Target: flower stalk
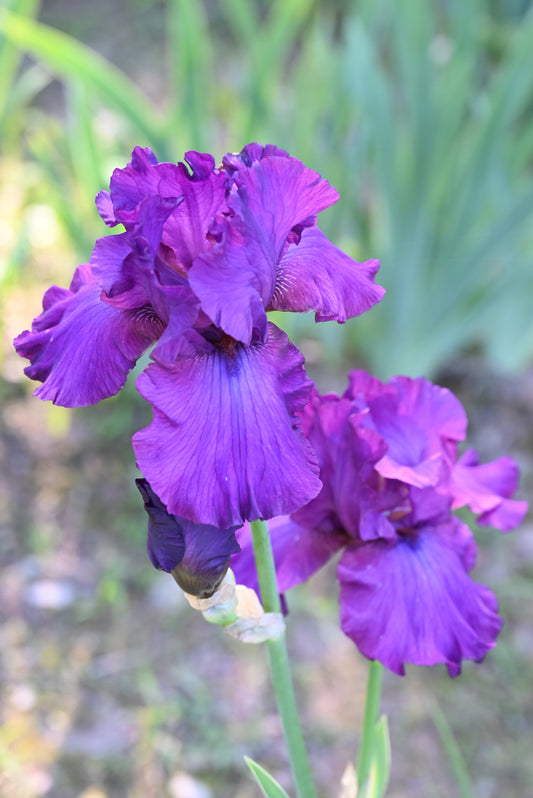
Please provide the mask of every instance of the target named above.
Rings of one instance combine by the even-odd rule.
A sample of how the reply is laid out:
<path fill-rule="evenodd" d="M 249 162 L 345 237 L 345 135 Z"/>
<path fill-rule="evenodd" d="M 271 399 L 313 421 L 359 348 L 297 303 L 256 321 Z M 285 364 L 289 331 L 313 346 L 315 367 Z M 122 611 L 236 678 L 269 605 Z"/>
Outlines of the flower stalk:
<path fill-rule="evenodd" d="M 314 784 L 297 709 L 285 638 L 283 633 L 278 639 L 266 641 L 272 681 L 278 710 L 282 723 L 287 748 L 297 792 L 298 798 L 318 798 Z M 281 612 L 281 605 L 277 585 L 275 566 L 267 524 L 262 521 L 253 521 L 251 525 L 254 550 L 262 603 L 266 612 Z"/>
<path fill-rule="evenodd" d="M 364 786 L 368 780 L 374 752 L 376 729 L 380 704 L 383 667 L 379 661 L 373 659 L 369 664 L 363 724 L 361 739 L 357 763 L 357 780 L 364 793 Z"/>

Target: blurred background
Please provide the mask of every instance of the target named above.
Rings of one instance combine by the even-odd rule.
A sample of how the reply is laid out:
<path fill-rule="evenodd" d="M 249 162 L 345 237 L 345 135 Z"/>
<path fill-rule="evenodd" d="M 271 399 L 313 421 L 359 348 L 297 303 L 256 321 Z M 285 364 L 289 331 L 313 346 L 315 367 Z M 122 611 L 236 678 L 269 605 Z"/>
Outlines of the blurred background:
<path fill-rule="evenodd" d="M 289 791 L 290 780 L 262 649 L 240 646 L 190 611 L 170 576 L 154 572 L 145 553 L 145 516 L 133 484 L 136 475 L 129 437 L 152 420 L 150 410 L 135 393 L 132 376 L 121 396 L 74 412 L 39 402 L 10 341 L 40 312 L 42 293 L 52 283 L 68 286 L 75 266 L 88 260 L 96 238 L 107 234 L 92 201 L 115 167 L 127 164 L 133 145 L 151 146 L 160 160 L 178 161 L 188 149 L 210 151 L 218 159 L 252 141 L 275 143 L 317 170 L 340 191 L 340 203 L 321 214 L 322 229 L 357 259 L 380 258 L 379 280 L 389 291 L 379 307 L 345 325 L 315 324 L 306 316 L 278 319 L 305 353 L 309 372 L 323 390 L 344 390 L 346 370 L 362 364 L 383 378 L 400 373 L 430 377 L 458 393 L 470 417 L 469 440 L 486 460 L 510 452 L 522 468 L 521 498 L 530 497 L 533 480 L 533 13 L 526 0 L 372 0 L 91 0 L 0 0 L 0 558 L 1 668 L 0 795 L 9 798 L 251 798 L 259 793 L 244 770 L 244 753 L 264 764 Z M 496 591 L 506 623 L 497 647 L 480 667 L 469 663 L 453 683 L 443 670 L 409 668 L 405 679 L 386 674 L 383 707 L 390 717 L 393 758 L 390 798 L 527 796 L 533 777 L 530 749 L 533 730 L 533 527 L 530 520 L 509 537 L 487 529 L 477 536 L 481 551 L 473 576 Z M 303 720 L 321 796 L 338 796 L 343 769 L 356 754 L 366 675 L 365 663 L 339 629 L 334 564 L 289 596 L 289 640 Z"/>

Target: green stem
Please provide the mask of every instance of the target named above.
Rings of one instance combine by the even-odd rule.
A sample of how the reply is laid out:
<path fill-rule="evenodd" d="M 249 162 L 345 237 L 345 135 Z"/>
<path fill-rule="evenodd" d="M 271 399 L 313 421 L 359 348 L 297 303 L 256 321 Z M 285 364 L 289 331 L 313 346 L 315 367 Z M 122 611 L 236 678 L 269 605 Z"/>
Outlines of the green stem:
<path fill-rule="evenodd" d="M 277 639 L 267 642 L 270 670 L 278 711 L 281 719 L 289 757 L 296 786 L 298 798 L 317 798 L 297 709 L 285 638 L 284 634 Z M 281 605 L 279 596 L 273 555 L 267 525 L 262 521 L 253 521 L 251 525 L 254 551 L 262 602 L 265 612 L 281 612 Z"/>
<path fill-rule="evenodd" d="M 369 667 L 363 725 L 357 765 L 357 771 L 358 783 L 362 789 L 369 776 L 374 746 L 375 730 L 379 712 L 383 668 L 380 662 L 374 660 L 369 663 Z"/>

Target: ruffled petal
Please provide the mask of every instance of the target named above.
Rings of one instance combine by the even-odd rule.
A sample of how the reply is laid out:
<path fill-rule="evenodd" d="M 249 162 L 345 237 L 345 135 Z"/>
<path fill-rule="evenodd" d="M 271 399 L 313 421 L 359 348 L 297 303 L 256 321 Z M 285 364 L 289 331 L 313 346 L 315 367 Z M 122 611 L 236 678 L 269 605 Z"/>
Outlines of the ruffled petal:
<path fill-rule="evenodd" d="M 303 357 L 281 330 L 270 324 L 268 344 L 248 347 L 223 339 L 215 346 L 206 341 L 195 357 L 182 355 L 174 364 L 154 363 L 137 379 L 138 390 L 153 406 L 154 418 L 152 424 L 134 436 L 133 441 L 139 467 L 170 512 L 197 522 L 224 528 L 241 524 L 247 519 L 267 518 L 291 512 L 306 503 L 318 493 L 321 486 L 314 452 L 300 431 L 297 413 L 307 401 L 312 386 L 303 369 Z"/>
<path fill-rule="evenodd" d="M 443 476 L 443 471 L 449 470 L 456 454 L 456 443 L 465 438 L 467 421 L 463 406 L 449 390 L 433 384 L 423 378 L 411 379 L 404 377 L 393 378 L 389 383 L 380 387 L 377 380 L 368 380 L 367 375 L 362 375 L 360 386 L 368 391 L 365 396 L 370 411 L 367 422 L 382 436 L 388 446 L 388 451 L 376 466 L 377 471 L 384 477 L 399 480 L 420 488 L 437 484 Z M 350 392 L 357 393 L 359 372 L 355 372 L 350 379 Z"/>
<path fill-rule="evenodd" d="M 528 502 L 510 499 L 518 487 L 519 471 L 516 462 L 511 458 L 505 456 L 486 464 L 480 464 L 477 452 L 472 449 L 468 449 L 454 467 L 451 476 L 451 490 L 453 497 L 453 508 L 468 506 L 474 513 L 479 514 L 478 523 L 482 525 L 490 525 L 505 531 L 510 531 L 520 523 L 528 509 Z"/>
<path fill-rule="evenodd" d="M 301 526 L 286 516 L 280 516 L 269 521 L 268 526 L 274 558 L 279 593 L 282 593 L 307 580 L 324 565 L 337 552 L 342 548 L 347 538 L 342 534 L 331 534 L 323 533 L 311 528 Z M 246 585 L 259 592 L 250 526 L 246 523 L 237 533 L 237 538 L 241 547 L 241 552 L 232 557 L 231 566 L 238 583 Z"/>
<path fill-rule="evenodd" d="M 135 209 L 136 221 L 127 232 L 117 235 L 108 236 L 97 240 L 91 258 L 91 267 L 94 276 L 101 286 L 109 303 L 124 309 L 130 309 L 150 303 L 150 287 L 157 274 L 159 263 L 157 258 L 161 240 L 163 225 L 177 205 L 177 199 L 152 196 L 143 199 Z M 175 279 L 184 282 L 183 276 L 175 273 Z M 173 274 L 171 269 L 160 264 L 168 273 Z"/>
<path fill-rule="evenodd" d="M 402 492 L 398 483 L 391 484 L 386 491 L 375 470 L 375 465 L 386 452 L 386 444 L 377 432 L 364 426 L 367 411 L 358 412 L 352 401 L 345 397 L 339 398 L 335 395 L 321 396 L 315 392 L 302 414 L 304 432 L 317 453 L 323 487 L 319 495 L 308 504 L 293 515 L 295 521 L 304 526 L 326 532 L 337 532 L 342 528 L 348 536 L 357 537 L 361 534 L 361 520 L 368 508 L 378 511 L 395 507 Z"/>
<path fill-rule="evenodd" d="M 232 174 L 233 188 L 228 204 L 243 220 L 248 233 L 265 243 L 267 251 L 272 251 L 277 262 L 285 247 L 289 234 L 295 228 L 309 226 L 320 211 L 337 202 L 339 194 L 324 178 L 295 158 L 266 152 L 261 158 L 250 161 Z"/>
<path fill-rule="evenodd" d="M 214 233 L 219 239 L 213 249 L 196 259 L 190 271 L 191 286 L 201 300 L 203 309 L 218 326 L 235 339 L 247 344 L 251 342 L 255 331 L 266 335 L 266 321 L 265 310 L 270 306 L 276 284 L 278 263 L 288 242 L 299 238 L 304 228 L 314 224 L 316 214 L 336 201 L 339 195 L 319 174 L 306 167 L 298 160 L 271 150 L 249 147 L 247 157 L 225 160 L 225 165 L 231 164 L 232 186 L 227 198 L 227 203 L 232 215 L 221 221 Z"/>
<path fill-rule="evenodd" d="M 69 290 L 50 288 L 43 300 L 43 313 L 35 319 L 31 331 L 24 331 L 14 342 L 17 352 L 32 362 L 25 370 L 28 377 L 44 382 L 35 392 L 36 396 L 62 406 L 71 407 L 90 405 L 115 394 L 122 388 L 137 359 L 163 331 L 162 321 L 156 315 L 119 310 L 101 301 L 101 288 L 95 280 L 88 265 L 81 265 L 76 271 Z"/>
<path fill-rule="evenodd" d="M 227 183 L 226 172 L 215 169 L 212 156 L 191 151 L 186 153 L 185 158 L 191 169 L 190 173 L 183 164 L 178 164 L 181 190 L 184 198 L 183 202 L 169 218 L 164 227 L 162 239 L 163 243 L 172 249 L 177 261 L 185 270 L 189 269 L 195 257 L 200 253 L 209 250 L 213 244 L 209 231 L 217 215 L 225 210 L 225 198 Z"/>
<path fill-rule="evenodd" d="M 214 324 L 236 340 L 248 345 L 254 340 L 266 340 L 267 330 L 267 317 L 263 297 L 270 297 L 274 289 L 275 269 L 273 261 L 269 261 L 254 241 L 246 242 L 240 219 L 233 219 L 231 223 L 227 222 L 222 225 L 219 240 L 210 250 L 197 256 L 188 273 L 190 284 L 195 293 L 199 297 L 203 311 L 210 317 Z"/>
<path fill-rule="evenodd" d="M 460 674 L 462 659 L 472 659 L 479 663 L 494 645 L 503 623 L 498 615 L 496 598 L 488 588 L 471 580 L 464 566 L 464 551 L 471 546 L 471 532 L 456 519 L 437 527 L 425 527 L 418 531 L 416 537 L 399 538 L 397 542 L 377 541 L 358 546 L 353 544 L 346 549 L 337 568 L 340 582 L 341 627 L 366 657 L 378 660 L 395 673 L 404 674 L 404 664 L 430 665 L 445 663 L 451 676 Z"/>
<path fill-rule="evenodd" d="M 162 243 L 172 249 L 177 263 L 185 271 L 198 253 L 210 248 L 212 243 L 208 236 L 208 230 L 216 215 L 225 209 L 225 195 L 228 177 L 226 172 L 216 169 L 213 156 L 192 151 L 186 153 L 185 158 L 191 170 L 183 163 L 159 163 L 150 149 L 137 147 L 133 150 L 131 162 L 123 169 L 116 169 L 111 177 L 109 198 L 101 193 L 97 196 L 97 205 L 104 220 L 108 224 L 121 221 L 128 229 L 138 221 L 140 203 L 148 197 L 157 198 L 162 201 L 175 199 L 175 207 L 165 223 L 161 237 Z M 111 213 L 110 202 L 113 208 Z"/>
<path fill-rule="evenodd" d="M 148 537 L 147 546 L 150 559 L 156 568 L 172 573 L 181 588 L 194 596 L 206 597 L 212 595 L 218 588 L 229 566 L 231 555 L 241 550 L 235 536 L 235 527 L 228 529 L 220 529 L 207 525 L 198 525 L 170 514 L 145 479 L 137 479 L 136 483 L 143 499 L 148 518 Z"/>
<path fill-rule="evenodd" d="M 336 320 L 341 323 L 368 310 L 383 298 L 385 290 L 374 282 L 380 261 L 374 260 L 358 263 L 331 243 L 317 226 L 303 229 L 299 242 L 290 245 L 279 262 L 276 273 L 276 283 L 270 307 L 282 311 L 304 312 L 315 311 L 315 321 Z"/>

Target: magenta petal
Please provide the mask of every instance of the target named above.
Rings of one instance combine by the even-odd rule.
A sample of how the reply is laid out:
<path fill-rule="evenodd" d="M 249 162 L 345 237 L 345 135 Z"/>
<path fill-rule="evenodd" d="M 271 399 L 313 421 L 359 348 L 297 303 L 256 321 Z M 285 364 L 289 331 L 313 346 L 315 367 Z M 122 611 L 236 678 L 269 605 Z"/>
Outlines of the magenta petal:
<path fill-rule="evenodd" d="M 528 503 L 524 501 L 517 501 L 510 498 L 518 487 L 519 471 L 516 462 L 511 458 L 505 456 L 485 464 L 480 464 L 476 451 L 471 449 L 464 453 L 453 469 L 451 476 L 451 487 L 453 498 L 453 508 L 468 506 L 474 513 L 479 514 L 478 523 L 482 525 L 490 525 L 505 531 L 511 530 L 520 523 L 528 509 Z"/>
<path fill-rule="evenodd" d="M 193 521 L 225 528 L 250 520 L 289 513 L 306 503 L 317 494 L 321 486 L 314 452 L 298 427 L 297 413 L 307 401 L 311 387 L 303 369 L 303 357 L 282 331 L 270 324 L 268 344 L 245 347 L 237 344 L 214 346 L 207 343 L 195 358 L 183 356 L 172 365 L 157 363 L 151 365 L 137 380 L 138 391 L 155 407 L 153 423 L 135 435 L 133 441 L 139 467 L 170 512 Z"/>
<path fill-rule="evenodd" d="M 472 659 L 479 662 L 492 647 L 503 624 L 497 613 L 497 601 L 491 590 L 469 578 L 463 560 L 468 530 L 455 519 L 452 523 L 420 530 L 416 539 L 401 539 L 397 542 L 377 541 L 347 548 L 338 566 L 338 577 L 340 581 L 341 623 L 342 629 L 368 658 L 378 660 L 395 673 L 404 674 L 404 664 L 431 665 L 445 662 L 452 677 L 460 673 L 462 659 Z"/>
<path fill-rule="evenodd" d="M 178 164 L 179 174 L 179 186 L 183 196 L 183 202 L 169 218 L 164 227 L 162 241 L 173 250 L 177 261 L 185 270 L 189 269 L 194 259 L 198 254 L 211 248 L 212 244 L 208 232 L 217 214 L 225 209 L 225 195 L 228 175 L 215 169 L 212 156 L 187 151 L 186 158 L 192 169 L 190 174 L 183 164 Z"/>
<path fill-rule="evenodd" d="M 279 262 L 276 277 L 276 285 L 271 304 L 273 308 L 283 311 L 305 312 L 314 310 L 316 321 L 336 320 L 341 323 L 368 310 L 383 298 L 385 290 L 373 282 L 380 263 L 375 260 L 358 263 L 332 244 L 316 226 L 303 230 L 298 244 L 291 244 Z"/>
<path fill-rule="evenodd" d="M 387 453 L 376 467 L 382 476 L 392 479 L 398 479 L 417 487 L 436 485 L 442 475 L 442 469 L 450 466 L 450 457 L 455 454 L 456 443 L 465 438 L 467 421 L 462 405 L 450 391 L 421 378 L 417 379 L 397 377 L 384 386 L 382 395 L 368 396 L 368 404 L 373 425 L 389 446 Z"/>
<path fill-rule="evenodd" d="M 55 287 L 49 289 L 43 301 L 44 312 L 34 320 L 32 331 L 25 331 L 14 341 L 17 352 L 32 362 L 24 371 L 30 378 L 42 381 L 43 385 L 35 391 L 35 395 L 44 400 L 50 400 L 59 405 L 70 407 L 90 405 L 115 394 L 122 388 L 137 359 L 162 332 L 162 325 L 157 317 L 139 317 L 133 312 L 119 310 L 101 301 L 101 288 L 93 278 L 89 265 L 82 265 L 76 271 L 69 291 Z"/>

